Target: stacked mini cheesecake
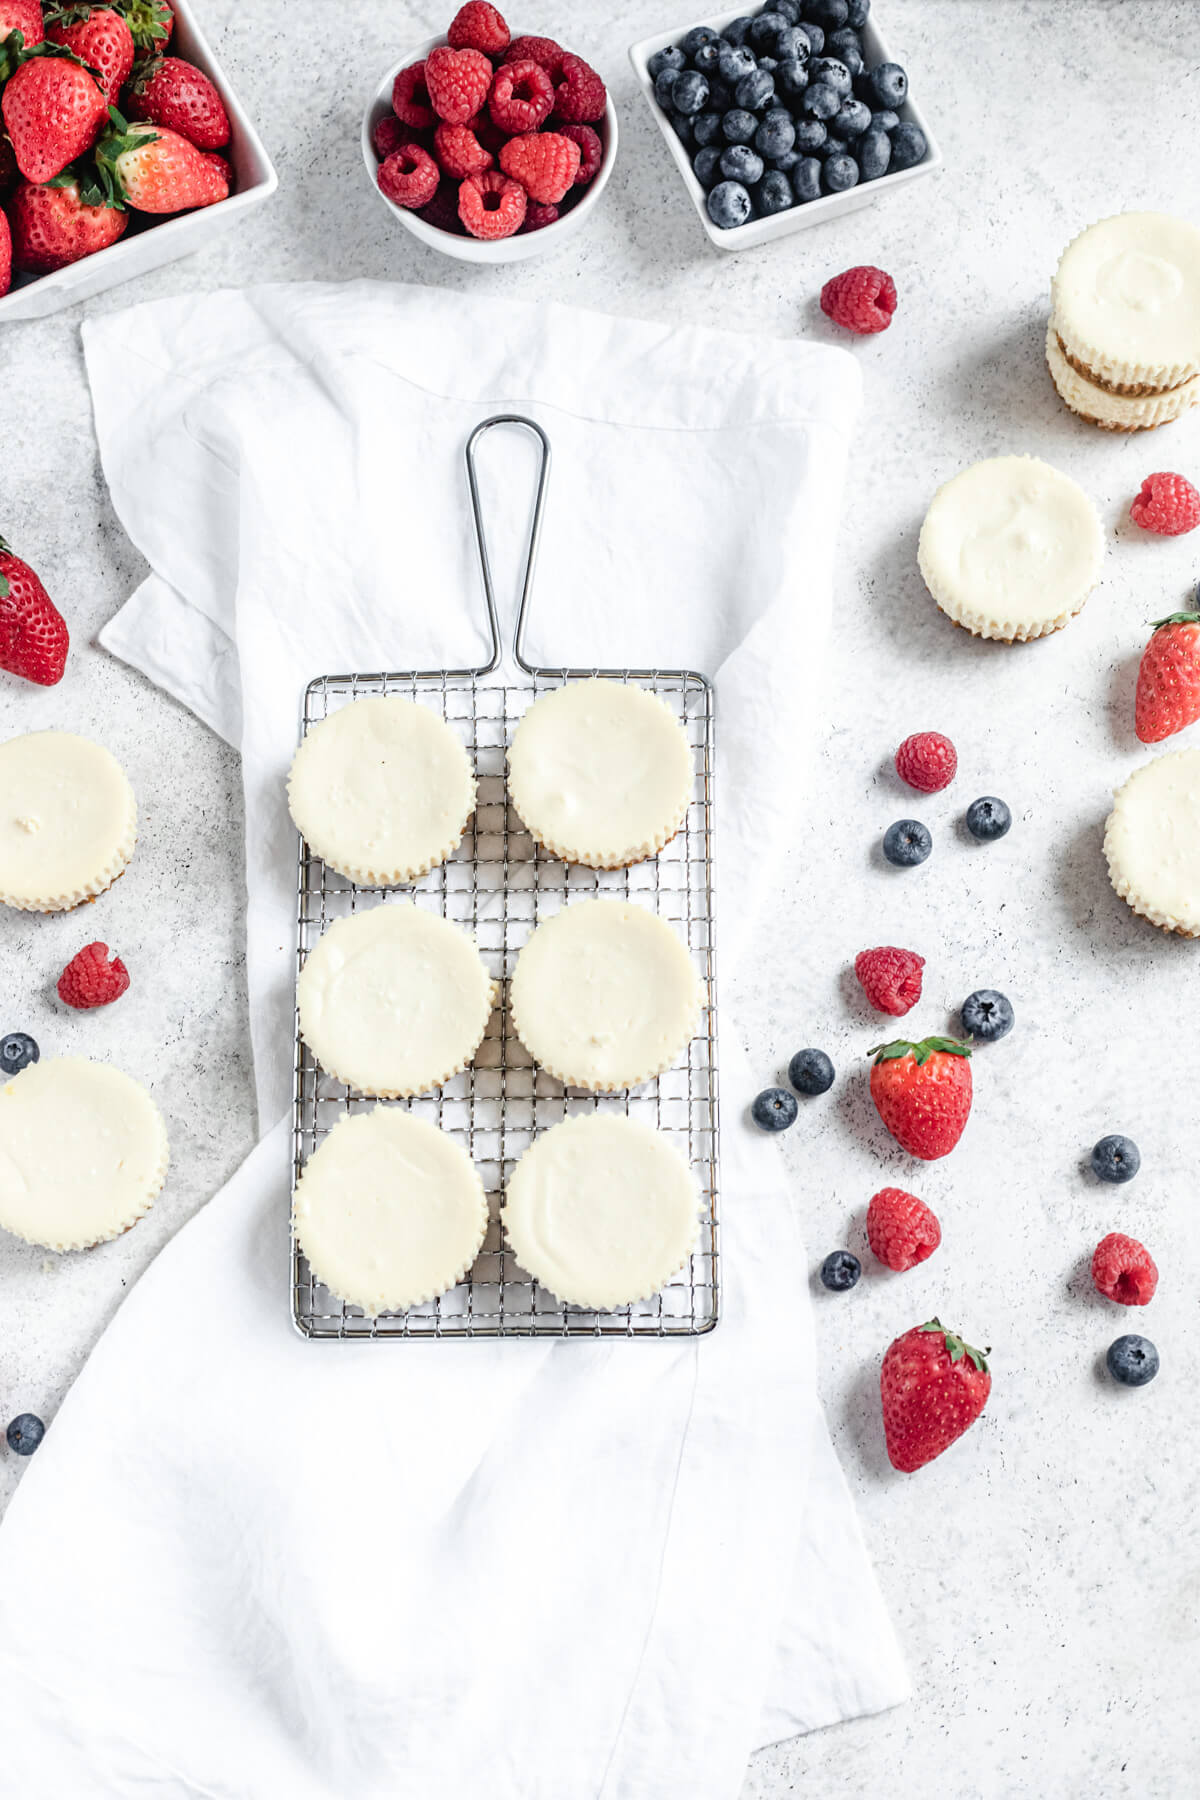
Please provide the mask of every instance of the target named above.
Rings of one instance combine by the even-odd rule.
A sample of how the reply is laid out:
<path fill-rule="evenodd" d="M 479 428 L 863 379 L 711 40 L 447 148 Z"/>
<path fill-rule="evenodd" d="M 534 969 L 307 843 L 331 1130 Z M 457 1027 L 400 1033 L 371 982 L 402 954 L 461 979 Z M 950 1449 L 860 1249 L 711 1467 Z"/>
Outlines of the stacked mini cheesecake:
<path fill-rule="evenodd" d="M 1102 429 L 1119 432 L 1145 431 L 1179 418 L 1200 400 L 1200 229 L 1186 221 L 1158 212 L 1131 212 L 1096 223 L 1077 236 L 1063 254 L 1052 284 L 1052 310 L 1046 342 L 1047 363 L 1056 389 L 1069 410 Z"/>

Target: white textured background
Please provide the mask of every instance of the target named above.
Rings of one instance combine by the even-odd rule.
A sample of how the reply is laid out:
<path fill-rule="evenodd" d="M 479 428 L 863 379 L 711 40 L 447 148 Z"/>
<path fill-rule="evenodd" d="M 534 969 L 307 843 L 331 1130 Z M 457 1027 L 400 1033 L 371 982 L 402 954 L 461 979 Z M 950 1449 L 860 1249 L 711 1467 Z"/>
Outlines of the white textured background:
<path fill-rule="evenodd" d="M 910 1707 L 763 1753 L 750 1770 L 744 1797 L 925 1795 L 1172 1799 L 1196 1791 L 1200 1559 L 1193 1504 L 1199 1417 L 1193 1368 L 1200 1236 L 1196 1207 L 1198 946 L 1160 935 L 1134 918 L 1110 891 L 1099 849 L 1110 789 L 1145 758 L 1132 735 L 1132 685 L 1147 621 L 1180 606 L 1200 574 L 1200 539 L 1148 540 L 1128 526 L 1127 505 L 1145 473 L 1165 466 L 1200 478 L 1200 415 L 1148 437 L 1107 437 L 1062 413 L 1041 364 L 1047 284 L 1061 246 L 1094 217 L 1142 205 L 1200 213 L 1200 8 L 1186 0 L 889 0 L 879 19 L 943 141 L 947 171 L 841 220 L 733 259 L 710 251 L 628 69 L 625 46 L 671 20 L 653 1 L 514 14 L 515 28 L 551 31 L 593 59 L 611 82 L 622 120 L 621 162 L 594 226 L 555 262 L 476 272 L 439 258 L 394 229 L 368 189 L 357 151 L 360 111 L 382 68 L 443 23 L 447 8 L 361 0 L 210 0 L 203 19 L 281 168 L 281 192 L 265 211 L 203 254 L 90 304 L 97 312 L 147 297 L 260 279 L 394 277 L 767 333 L 827 335 L 815 298 L 828 275 L 865 260 L 894 273 L 901 307 L 885 336 L 855 343 L 868 391 L 842 526 L 835 657 L 809 703 L 829 721 L 819 769 L 763 768 L 762 780 L 803 785 L 804 819 L 735 999 L 766 1084 L 801 1044 L 826 1045 L 840 1068 L 834 1094 L 807 1106 L 785 1145 L 816 1267 L 829 1248 L 861 1245 L 865 1202 L 885 1181 L 913 1185 L 941 1215 L 945 1242 L 931 1263 L 900 1278 L 871 1267 L 853 1295 L 815 1297 L 827 1412 L 917 1681 Z M 0 736 L 56 724 L 100 737 L 129 768 L 143 803 L 144 838 L 130 873 L 86 919 L 0 918 L 0 1029 L 31 1028 L 46 1050 L 107 1054 L 153 1085 L 171 1126 L 175 1168 L 166 1194 L 137 1232 L 104 1250 L 52 1262 L 6 1238 L 0 1245 L 0 1414 L 33 1409 L 48 1417 L 131 1280 L 242 1159 L 253 1133 L 243 974 L 240 781 L 236 757 L 156 691 L 89 645 L 143 572 L 112 514 L 95 456 L 75 312 L 0 332 L 1 531 L 37 566 L 72 625 L 75 649 L 62 687 L 45 694 L 0 676 Z M 1078 478 L 1097 501 L 1112 538 L 1102 586 L 1066 633 L 1029 647 L 986 646 L 949 627 L 925 594 L 914 564 L 917 529 L 932 489 L 967 461 L 1008 450 L 1042 454 Z M 846 973 L 856 951 L 877 941 L 907 944 L 927 956 L 926 997 L 909 1023 L 943 1031 L 972 987 L 999 985 L 1015 1002 L 1018 1029 L 976 1057 L 976 1111 L 952 1159 L 919 1172 L 883 1136 L 866 1096 L 863 1051 L 882 1034 Z M 994 1396 L 982 1422 L 952 1454 L 914 1478 L 893 1475 L 884 1457 L 876 1396 L 878 1358 L 891 1337 L 935 1311 L 994 1352 Z M 1116 1227 L 1146 1238 L 1163 1274 L 1152 1308 L 1132 1316 L 1091 1294 L 1086 1262 L 1097 1237 Z M 113 1012 L 68 1017 L 52 997 L 60 966 L 88 937 L 101 934 L 127 957 L 134 988 Z M 955 737 L 962 773 L 949 792 L 914 804 L 889 772 L 889 753 L 909 730 L 933 727 Z M 1164 1370 L 1148 1391 L 1119 1392 L 1098 1372 L 1110 1338 L 1139 1327 L 1159 1343 Z M 1127 1189 L 1101 1188 L 1085 1170 L 1088 1147 L 1110 1129 L 1137 1137 L 1144 1170 Z M 935 855 L 920 871 L 892 872 L 876 851 L 884 827 L 913 812 L 935 831 Z M 958 825 L 967 801 L 985 791 L 1007 798 L 1017 823 L 999 846 L 976 847 Z M 206 1294 L 198 1290 L 185 1329 L 204 1331 Z M 19 1479 L 17 1460 L 1 1452 L 0 1493 Z"/>

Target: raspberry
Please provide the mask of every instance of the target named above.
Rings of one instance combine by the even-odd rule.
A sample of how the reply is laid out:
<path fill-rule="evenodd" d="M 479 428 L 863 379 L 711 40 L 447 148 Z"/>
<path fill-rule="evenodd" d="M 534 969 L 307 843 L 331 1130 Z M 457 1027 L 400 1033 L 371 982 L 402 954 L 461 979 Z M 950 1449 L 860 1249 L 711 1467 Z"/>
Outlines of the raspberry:
<path fill-rule="evenodd" d="M 566 53 L 557 42 L 545 37 L 529 35 L 514 39 L 504 57 L 505 64 L 528 61 L 533 61 L 549 72 L 553 83 L 561 78 L 563 60 Z"/>
<path fill-rule="evenodd" d="M 131 985 L 127 969 L 119 957 L 111 956 L 107 944 L 94 942 L 82 949 L 65 967 L 57 984 L 58 997 L 67 1005 L 80 1011 L 108 1005 L 118 999 Z"/>
<path fill-rule="evenodd" d="M 580 167 L 576 175 L 574 186 L 585 186 L 591 181 L 599 170 L 603 161 L 603 148 L 599 135 L 587 124 L 564 124 L 553 127 L 562 136 L 577 144 L 581 153 Z"/>
<path fill-rule="evenodd" d="M 928 1259 L 941 1242 L 940 1224 L 931 1209 L 916 1196 L 897 1188 L 885 1188 L 874 1195 L 869 1204 L 867 1216 L 867 1234 L 871 1250 L 877 1258 L 893 1271 L 903 1272 Z"/>
<path fill-rule="evenodd" d="M 527 206 L 527 199 L 524 187 L 494 168 L 480 175 L 467 178 L 460 187 L 458 208 L 460 217 L 469 234 L 483 240 L 498 240 L 515 234 L 524 222 Z"/>
<path fill-rule="evenodd" d="M 425 79 L 426 64 L 421 62 L 399 72 L 393 85 L 392 102 L 394 112 L 403 123 L 418 129 L 430 129 L 436 122 Z"/>
<path fill-rule="evenodd" d="M 555 88 L 555 109 L 561 118 L 571 123 L 587 123 L 603 117 L 607 100 L 607 90 L 601 77 L 581 58 L 572 54 L 567 54 L 562 57 L 561 74 Z"/>
<path fill-rule="evenodd" d="M 443 123 L 435 129 L 434 140 L 437 159 L 445 172 L 459 180 L 482 173 L 493 165 L 493 155 L 481 145 L 469 126 Z"/>
<path fill-rule="evenodd" d="M 499 11 L 485 0 L 469 0 L 456 14 L 449 27 L 447 34 L 449 44 L 455 48 L 472 48 L 490 56 L 499 55 L 508 47 L 511 35 L 508 25 Z"/>
<path fill-rule="evenodd" d="M 1101 1294 L 1121 1305 L 1145 1305 L 1152 1299 L 1157 1287 L 1158 1271 L 1154 1261 L 1141 1243 L 1121 1233 L 1110 1233 L 1100 1241 L 1094 1252 L 1091 1267 L 1093 1283 Z"/>
<path fill-rule="evenodd" d="M 403 145 L 415 141 L 414 133 L 416 128 L 408 126 L 398 119 L 393 112 L 383 116 L 372 129 L 372 141 L 376 156 L 382 162 Z"/>
<path fill-rule="evenodd" d="M 481 146 L 495 157 L 506 140 L 508 133 L 498 126 L 492 118 L 486 106 L 468 123 L 468 127 L 474 134 Z"/>
<path fill-rule="evenodd" d="M 892 278 L 882 270 L 869 266 L 857 266 L 829 280 L 822 289 L 820 300 L 821 310 L 837 324 L 859 334 L 870 334 L 885 330 L 890 324 L 897 302 L 896 288 Z"/>
<path fill-rule="evenodd" d="M 527 206 L 524 225 L 520 228 L 523 234 L 534 232 L 556 222 L 560 215 L 557 205 L 547 205 L 530 201 Z"/>
<path fill-rule="evenodd" d="M 915 953 L 898 947 L 885 946 L 864 951 L 855 958 L 855 974 L 870 1005 L 876 1010 L 898 1017 L 907 1013 L 921 997 L 924 959 Z"/>
<path fill-rule="evenodd" d="M 554 88 L 550 75 L 534 60 L 524 60 L 506 64 L 496 72 L 489 99 L 489 110 L 494 123 L 512 135 L 535 131 L 543 124 L 554 105 Z"/>
<path fill-rule="evenodd" d="M 436 164 L 428 152 L 415 143 L 406 143 L 390 155 L 381 166 L 378 173 L 378 185 L 386 197 L 399 207 L 413 208 L 424 206 L 433 198 L 438 186 L 439 172 Z"/>
<path fill-rule="evenodd" d="M 578 145 L 558 133 L 526 133 L 507 142 L 500 151 L 500 164 L 505 173 L 518 181 L 533 200 L 549 205 L 558 204 L 573 184 L 580 164 L 580 150 Z"/>
<path fill-rule="evenodd" d="M 939 792 L 953 781 L 957 768 L 957 755 L 953 743 L 944 735 L 934 732 L 922 732 L 908 736 L 896 752 L 895 765 L 898 775 L 909 786 L 925 793 Z"/>
<path fill-rule="evenodd" d="M 440 119 L 453 124 L 465 124 L 485 104 L 492 84 L 493 72 L 491 62 L 479 51 L 441 46 L 431 51 L 425 62 L 425 80 L 433 109 Z"/>
<path fill-rule="evenodd" d="M 417 209 L 417 215 L 435 228 L 460 236 L 464 235 L 464 229 L 459 215 L 458 204 L 459 187 L 457 181 L 443 180 L 429 203 Z"/>
<path fill-rule="evenodd" d="M 1200 526 L 1200 494 L 1190 482 L 1178 474 L 1159 472 L 1146 478 L 1130 509 L 1133 523 L 1145 530 L 1158 534 L 1172 536 L 1184 534 Z"/>

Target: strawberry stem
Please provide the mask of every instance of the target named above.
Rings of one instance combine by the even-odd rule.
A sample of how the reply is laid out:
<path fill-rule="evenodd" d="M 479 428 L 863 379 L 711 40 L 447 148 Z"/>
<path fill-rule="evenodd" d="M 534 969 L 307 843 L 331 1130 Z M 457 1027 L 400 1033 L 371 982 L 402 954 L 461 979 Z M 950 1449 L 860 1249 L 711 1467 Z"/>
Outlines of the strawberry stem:
<path fill-rule="evenodd" d="M 971 1056 L 972 1050 L 970 1046 L 958 1040 L 946 1037 L 933 1036 L 916 1042 L 905 1040 L 894 1040 L 884 1045 L 871 1047 L 868 1054 L 874 1057 L 877 1065 L 885 1061 L 899 1059 L 911 1053 L 919 1067 L 937 1053 L 953 1055 L 966 1058 Z"/>
<path fill-rule="evenodd" d="M 1169 626 L 1177 624 L 1200 624 L 1200 612 L 1193 610 L 1185 610 L 1176 612 L 1152 623 L 1152 630 L 1157 631 Z"/>
<path fill-rule="evenodd" d="M 991 1354 L 990 1347 L 982 1352 L 965 1343 L 960 1334 L 947 1330 L 936 1317 L 919 1327 L 919 1331 L 941 1334 L 953 1365 L 967 1357 L 980 1373 L 988 1373 L 987 1357 Z"/>

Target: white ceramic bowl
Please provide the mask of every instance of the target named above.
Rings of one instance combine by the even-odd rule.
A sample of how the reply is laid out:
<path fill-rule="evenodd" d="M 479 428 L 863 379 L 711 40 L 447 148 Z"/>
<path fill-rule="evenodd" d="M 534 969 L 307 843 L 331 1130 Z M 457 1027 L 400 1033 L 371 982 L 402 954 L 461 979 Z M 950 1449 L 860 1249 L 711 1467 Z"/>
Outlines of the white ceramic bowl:
<path fill-rule="evenodd" d="M 902 119 L 918 125 L 926 137 L 926 158 L 909 169 L 890 173 L 842 193 L 828 195 L 728 230 L 717 227 L 708 216 L 706 192 L 692 170 L 690 156 L 656 99 L 647 64 L 656 51 L 679 43 L 690 29 L 705 24 L 717 32 L 747 12 L 745 8 L 727 10 L 714 17 L 691 19 L 679 26 L 640 41 L 629 49 L 630 60 L 653 114 L 680 171 L 706 233 L 716 247 L 727 252 L 749 248 L 779 238 L 874 202 L 900 185 L 941 168 L 942 155 L 925 116 L 910 96 L 899 110 Z M 893 59 L 871 9 L 861 33 L 869 67 Z"/>
<path fill-rule="evenodd" d="M 499 264 L 545 255 L 561 246 L 584 225 L 596 207 L 611 175 L 618 148 L 618 122 L 610 93 L 604 118 L 595 125 L 604 150 L 602 165 L 576 205 L 558 221 L 535 232 L 492 241 L 456 235 L 433 226 L 411 210 L 395 205 L 378 187 L 378 163 L 371 138 L 375 125 L 392 110 L 391 95 L 397 73 L 424 59 L 431 50 L 447 42 L 444 33 L 414 47 L 386 73 L 364 114 L 361 138 L 363 159 L 373 189 L 395 219 L 416 239 L 441 253 L 465 262 Z"/>
<path fill-rule="evenodd" d="M 232 136 L 228 152 L 234 174 L 234 192 L 223 202 L 163 220 L 132 214 L 130 228 L 117 243 L 63 269 L 41 276 L 16 275 L 10 294 L 0 299 L 0 322 L 46 316 L 115 285 L 184 256 L 216 236 L 248 210 L 267 200 L 277 190 L 278 178 L 272 162 L 195 19 L 190 0 L 173 0 L 176 23 L 169 50 L 201 68 L 218 88 L 231 120 Z"/>

